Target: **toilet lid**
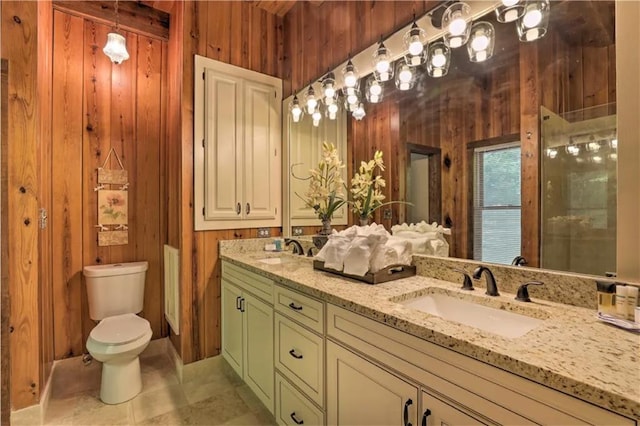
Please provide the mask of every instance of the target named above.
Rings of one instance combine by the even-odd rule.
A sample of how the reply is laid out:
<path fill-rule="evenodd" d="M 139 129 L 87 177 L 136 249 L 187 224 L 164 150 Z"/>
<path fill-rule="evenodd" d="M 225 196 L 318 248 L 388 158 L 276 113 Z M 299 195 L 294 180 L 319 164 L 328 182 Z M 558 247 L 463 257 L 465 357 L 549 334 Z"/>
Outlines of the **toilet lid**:
<path fill-rule="evenodd" d="M 132 313 L 120 315 L 105 318 L 90 332 L 90 337 L 96 341 L 101 343 L 114 345 L 125 344 L 138 339 L 150 330 L 150 326 L 148 321 Z"/>

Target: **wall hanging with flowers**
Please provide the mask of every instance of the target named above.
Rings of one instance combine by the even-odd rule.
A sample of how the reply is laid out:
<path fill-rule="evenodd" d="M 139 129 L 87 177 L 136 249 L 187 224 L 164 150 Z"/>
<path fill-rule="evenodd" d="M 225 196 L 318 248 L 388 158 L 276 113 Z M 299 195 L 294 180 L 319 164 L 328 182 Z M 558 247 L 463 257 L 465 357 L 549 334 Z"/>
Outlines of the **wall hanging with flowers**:
<path fill-rule="evenodd" d="M 111 148 L 103 165 L 97 169 L 98 175 L 98 186 L 94 188 L 98 195 L 98 218 L 96 227 L 99 228 L 98 237 L 98 246 L 104 246 L 121 245 L 128 244 L 128 174 L 114 148 Z M 105 167 L 113 153 L 121 169 L 106 169 Z M 110 189 L 113 187 L 118 187 L 118 189 Z"/>

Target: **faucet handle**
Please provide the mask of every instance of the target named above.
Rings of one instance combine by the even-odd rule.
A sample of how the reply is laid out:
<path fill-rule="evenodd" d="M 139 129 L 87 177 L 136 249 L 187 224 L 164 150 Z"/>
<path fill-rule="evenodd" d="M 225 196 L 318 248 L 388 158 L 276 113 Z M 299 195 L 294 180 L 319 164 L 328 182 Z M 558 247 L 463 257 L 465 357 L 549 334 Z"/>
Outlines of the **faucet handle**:
<path fill-rule="evenodd" d="M 519 301 L 527 302 L 531 302 L 531 300 L 528 293 L 528 288 L 526 288 L 530 285 L 543 285 L 544 283 L 540 281 L 529 281 L 519 286 L 515 299 Z"/>
<path fill-rule="evenodd" d="M 452 268 L 453 271 L 459 272 L 463 274 L 464 278 L 463 284 L 461 288 L 461 289 L 470 291 L 474 290 L 474 289 L 471 278 L 468 273 L 464 270 L 460 268 Z"/>

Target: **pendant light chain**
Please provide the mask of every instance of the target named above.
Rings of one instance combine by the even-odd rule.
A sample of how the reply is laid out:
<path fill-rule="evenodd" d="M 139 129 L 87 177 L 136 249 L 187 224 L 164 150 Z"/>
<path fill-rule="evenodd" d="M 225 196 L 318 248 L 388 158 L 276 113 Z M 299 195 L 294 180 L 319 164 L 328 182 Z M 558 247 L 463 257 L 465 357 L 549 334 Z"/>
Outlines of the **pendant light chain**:
<path fill-rule="evenodd" d="M 115 4 L 114 8 L 115 14 L 115 31 L 118 32 L 119 32 L 119 23 L 118 6 L 119 0 L 115 0 Z"/>

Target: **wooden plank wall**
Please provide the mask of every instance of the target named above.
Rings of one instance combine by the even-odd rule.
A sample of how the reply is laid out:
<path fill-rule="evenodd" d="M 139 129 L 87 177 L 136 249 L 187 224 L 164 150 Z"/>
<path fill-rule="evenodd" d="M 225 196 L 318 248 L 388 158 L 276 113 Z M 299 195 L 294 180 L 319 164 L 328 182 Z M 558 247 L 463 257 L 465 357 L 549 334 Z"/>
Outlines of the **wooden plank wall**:
<path fill-rule="evenodd" d="M 3 235 L 0 240 L 0 340 L 0 425 L 5 426 L 10 425 L 10 356 L 10 332 L 9 328 L 10 318 L 8 251 L 8 240 L 4 235 L 8 228 L 7 172 L 8 124 L 7 110 L 8 106 L 8 63 L 6 59 L 0 59 L 0 66 L 0 231 Z"/>
<path fill-rule="evenodd" d="M 125 31 L 130 59 L 116 66 L 101 51 L 111 27 L 55 9 L 53 31 L 53 104 L 59 106 L 53 110 L 51 120 L 54 124 L 52 146 L 52 189 L 54 202 L 50 220 L 52 233 L 60 237 L 53 240 L 53 262 L 54 342 L 56 359 L 80 355 L 85 351 L 86 340 L 95 323 L 89 316 L 86 290 L 82 277 L 82 268 L 87 265 L 116 263 L 144 260 L 150 262 L 146 277 L 144 309 L 141 315 L 150 322 L 154 338 L 167 336 L 167 327 L 163 315 L 163 299 L 162 246 L 166 238 L 166 203 L 164 199 L 164 172 L 166 135 L 163 99 L 166 95 L 166 85 L 162 84 L 166 75 L 167 41 Z M 129 241 L 126 245 L 103 247 L 97 246 L 97 168 L 103 165 L 111 148 L 115 149 L 128 173 Z M 112 154 L 105 168 L 120 168 Z"/>
<path fill-rule="evenodd" d="M 173 35 L 174 25 L 178 28 L 181 44 L 172 49 L 169 65 L 170 70 L 181 68 L 180 87 L 169 86 L 178 93 L 168 95 L 180 105 L 180 118 L 181 128 L 170 130 L 170 150 L 180 158 L 179 191 L 180 195 L 180 210 L 178 216 L 170 215 L 168 225 L 171 244 L 176 236 L 180 239 L 181 324 L 180 336 L 170 336 L 185 364 L 219 354 L 220 350 L 220 264 L 218 257 L 218 240 L 257 237 L 257 229 L 230 230 L 193 232 L 193 95 L 194 53 L 266 74 L 282 78 L 283 46 L 283 31 L 282 18 L 258 8 L 247 2 L 179 2 L 174 5 L 170 30 Z M 271 236 L 281 235 L 281 228 L 272 228 Z M 167 185 L 174 189 L 176 182 L 172 174 Z M 174 112 L 175 103 L 170 101 L 170 110 Z"/>
<path fill-rule="evenodd" d="M 41 364 L 40 341 L 38 224 L 39 164 L 39 152 L 38 147 L 39 135 L 37 90 L 38 40 L 38 4 L 34 2 L 1 2 L 2 54 L 9 62 L 8 94 L 7 171 L 7 191 L 8 213 L 7 231 L 2 238 L 8 238 L 8 264 L 10 301 L 11 399 L 12 409 L 20 408 L 37 403 L 41 387 L 39 370 Z M 26 352 L 24 348 L 35 348 Z"/>

